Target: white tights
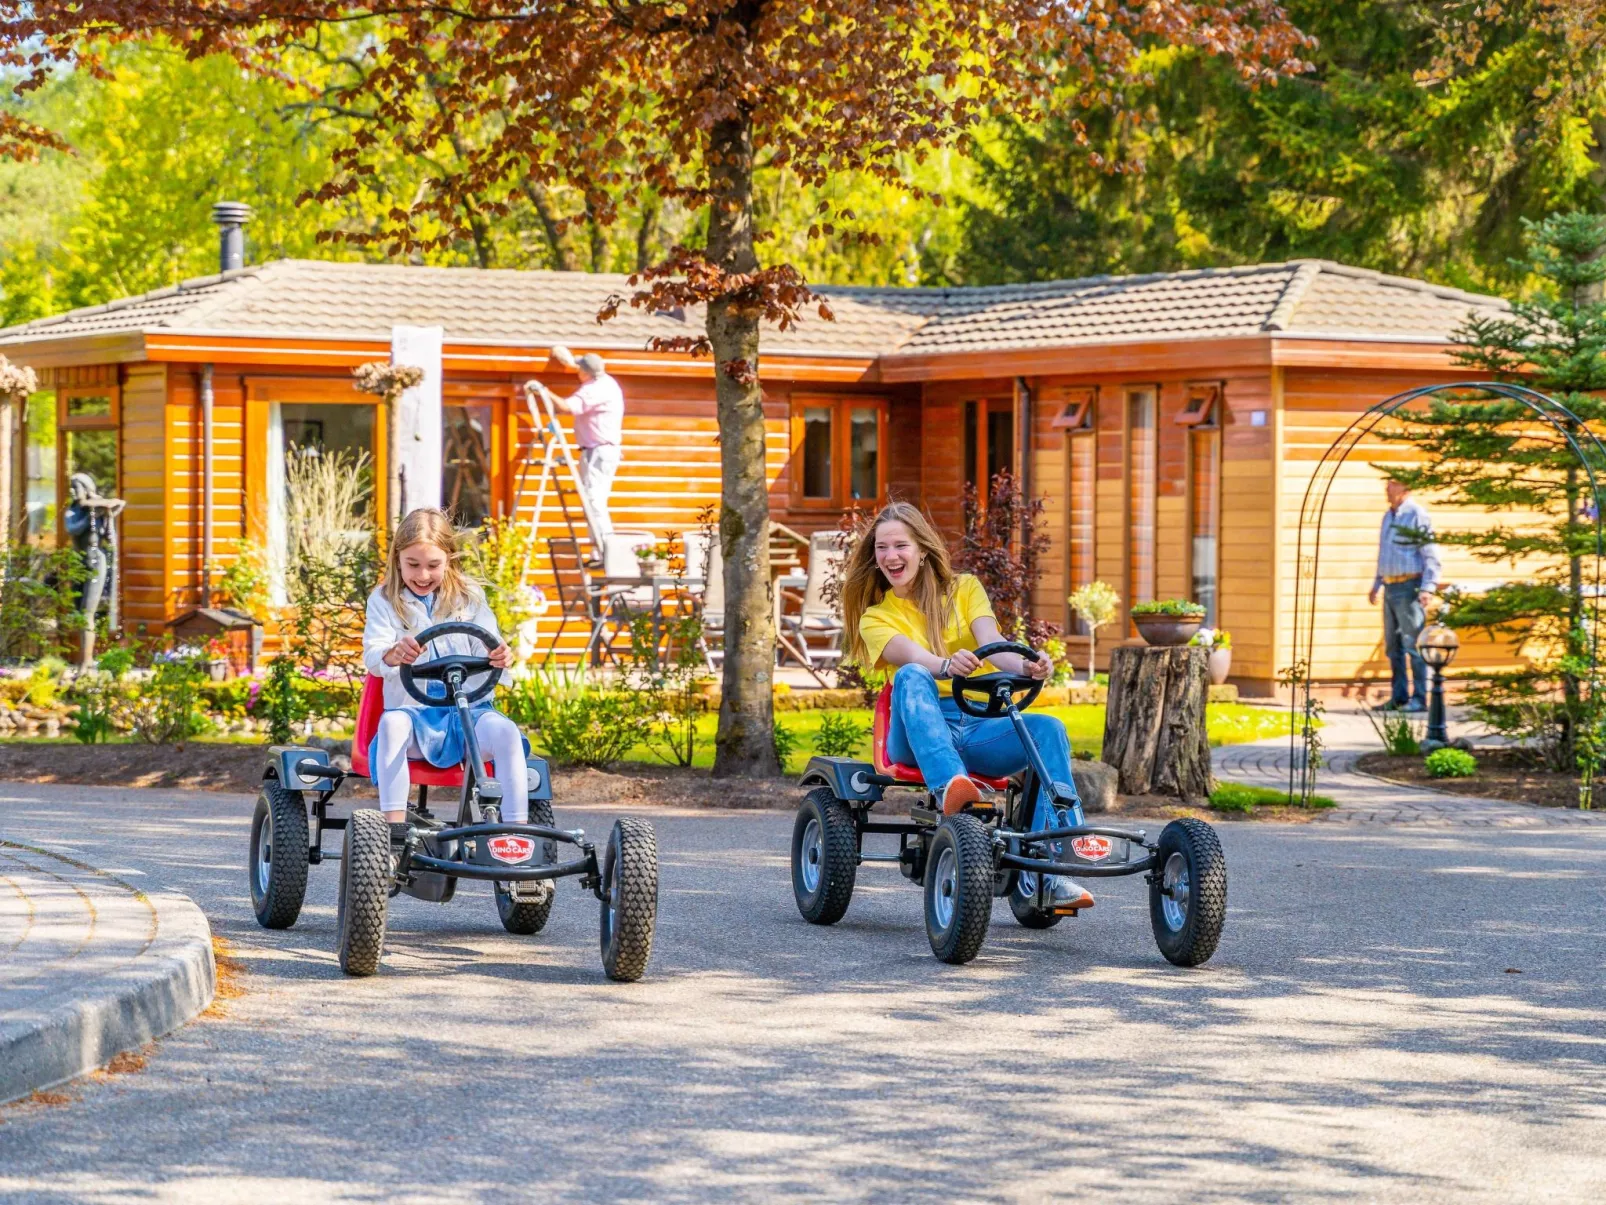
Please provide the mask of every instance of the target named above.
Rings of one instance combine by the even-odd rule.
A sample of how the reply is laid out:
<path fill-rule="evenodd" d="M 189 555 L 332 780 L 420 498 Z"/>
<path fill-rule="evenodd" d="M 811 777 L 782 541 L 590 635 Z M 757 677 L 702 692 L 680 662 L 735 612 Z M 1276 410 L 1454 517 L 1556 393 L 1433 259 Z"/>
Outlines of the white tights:
<path fill-rule="evenodd" d="M 503 790 L 502 820 L 513 823 L 526 823 L 528 818 L 527 768 L 521 736 L 513 722 L 499 713 L 487 711 L 475 722 L 475 734 L 483 755 L 489 755 L 497 779 Z M 413 738 L 412 720 L 403 709 L 386 711 L 381 718 L 378 729 L 374 773 L 380 797 L 380 805 L 388 820 L 401 821 L 404 817 L 410 786 L 408 757 L 420 758 L 423 754 Z"/>

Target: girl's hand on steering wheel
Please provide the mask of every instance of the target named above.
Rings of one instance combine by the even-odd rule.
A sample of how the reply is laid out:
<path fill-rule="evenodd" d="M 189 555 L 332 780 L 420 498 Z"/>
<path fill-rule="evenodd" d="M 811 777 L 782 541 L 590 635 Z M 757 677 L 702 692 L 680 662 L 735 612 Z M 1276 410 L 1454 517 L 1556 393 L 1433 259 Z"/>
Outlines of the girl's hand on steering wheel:
<path fill-rule="evenodd" d="M 1052 669 L 1052 665 L 1050 659 L 1044 655 L 1035 659 L 1021 658 L 1025 675 L 1036 680 L 1043 680 L 1048 677 Z"/>
<path fill-rule="evenodd" d="M 950 677 L 967 677 L 974 673 L 982 664 L 973 651 L 961 649 L 950 656 L 948 666 Z"/>
<path fill-rule="evenodd" d="M 391 667 L 414 663 L 423 652 L 423 646 L 410 635 L 403 635 L 382 657 L 383 662 Z"/>
<path fill-rule="evenodd" d="M 504 669 L 511 667 L 513 657 L 511 648 L 506 642 L 489 652 L 488 659 L 493 668 Z"/>

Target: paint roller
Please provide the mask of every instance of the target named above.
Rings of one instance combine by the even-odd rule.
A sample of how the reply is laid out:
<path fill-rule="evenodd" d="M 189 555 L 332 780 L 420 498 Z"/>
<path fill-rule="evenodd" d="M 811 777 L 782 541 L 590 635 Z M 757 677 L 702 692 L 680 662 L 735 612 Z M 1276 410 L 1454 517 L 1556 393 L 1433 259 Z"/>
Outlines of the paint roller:
<path fill-rule="evenodd" d="M 555 345 L 550 349 L 549 360 L 554 361 L 571 371 L 577 369 L 577 359 L 569 348 L 563 345 Z M 532 379 L 526 382 L 524 386 L 525 392 L 530 395 L 538 393 L 540 389 L 540 382 Z"/>

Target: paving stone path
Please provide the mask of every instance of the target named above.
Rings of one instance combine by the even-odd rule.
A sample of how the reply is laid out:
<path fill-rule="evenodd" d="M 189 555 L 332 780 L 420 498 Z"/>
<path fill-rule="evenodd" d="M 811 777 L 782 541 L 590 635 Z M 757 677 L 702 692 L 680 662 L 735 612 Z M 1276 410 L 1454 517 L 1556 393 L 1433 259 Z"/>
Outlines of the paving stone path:
<path fill-rule="evenodd" d="M 1355 712 L 1328 711 L 1322 733 L 1325 763 L 1318 776 L 1318 793 L 1332 798 L 1338 806 L 1317 815 L 1316 823 L 1339 825 L 1397 825 L 1439 827 L 1528 828 L 1583 827 L 1606 825 L 1606 810 L 1583 811 L 1469 797 L 1392 783 L 1355 769 L 1360 756 L 1379 750 L 1378 737 L 1365 716 Z M 1213 753 L 1214 771 L 1219 778 L 1240 783 L 1286 789 L 1289 782 L 1290 742 L 1284 737 L 1218 748 Z"/>

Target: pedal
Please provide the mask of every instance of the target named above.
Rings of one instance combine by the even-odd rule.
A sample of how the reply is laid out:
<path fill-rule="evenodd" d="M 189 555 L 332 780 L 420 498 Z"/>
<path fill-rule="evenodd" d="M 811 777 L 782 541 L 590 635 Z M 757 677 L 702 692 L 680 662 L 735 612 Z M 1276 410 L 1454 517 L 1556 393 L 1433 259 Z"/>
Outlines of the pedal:
<path fill-rule="evenodd" d="M 546 901 L 555 889 L 551 880 L 536 880 L 534 881 L 516 881 L 505 884 L 509 896 L 518 903 L 540 904 Z"/>
<path fill-rule="evenodd" d="M 1055 907 L 1050 910 L 1052 915 L 1074 917 L 1078 915 L 1080 909 L 1072 907 Z"/>

